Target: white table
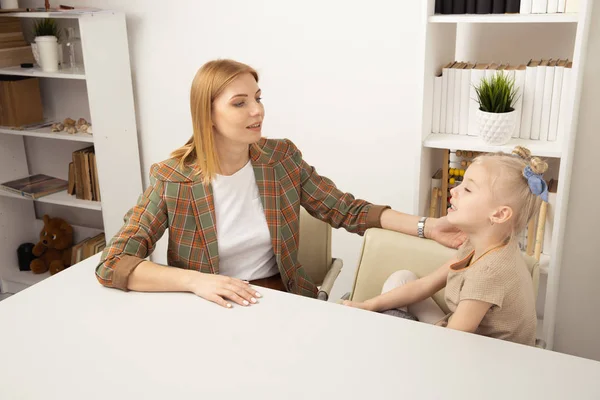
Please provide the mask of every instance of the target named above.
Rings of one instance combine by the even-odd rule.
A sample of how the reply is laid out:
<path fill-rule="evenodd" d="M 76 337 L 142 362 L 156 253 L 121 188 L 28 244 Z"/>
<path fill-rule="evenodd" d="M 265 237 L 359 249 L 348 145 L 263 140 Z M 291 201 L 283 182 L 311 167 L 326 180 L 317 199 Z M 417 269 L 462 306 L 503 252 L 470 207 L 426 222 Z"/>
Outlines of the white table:
<path fill-rule="evenodd" d="M 491 339 L 264 289 L 261 304 L 245 308 L 223 309 L 191 294 L 169 293 L 156 294 L 125 292 L 101 287 L 94 278 L 94 268 L 99 256 L 95 256 L 0 303 L 0 399 L 52 399 L 75 400 L 110 399 L 262 399 L 600 399 L 600 363 L 579 358 Z"/>

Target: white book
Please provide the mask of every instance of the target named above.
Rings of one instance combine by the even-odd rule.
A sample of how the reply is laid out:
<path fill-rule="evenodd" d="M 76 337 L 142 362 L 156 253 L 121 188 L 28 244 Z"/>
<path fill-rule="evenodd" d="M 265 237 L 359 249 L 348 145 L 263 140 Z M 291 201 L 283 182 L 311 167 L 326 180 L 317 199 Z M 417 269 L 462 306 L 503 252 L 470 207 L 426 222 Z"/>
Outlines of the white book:
<path fill-rule="evenodd" d="M 440 118 L 440 124 L 439 133 L 446 133 L 445 127 L 446 123 L 447 107 L 447 99 L 448 77 L 449 74 L 448 69 L 454 63 L 450 63 L 444 67 L 443 66 L 442 73 L 442 90 L 441 95 Z"/>
<path fill-rule="evenodd" d="M 566 0 L 558 0 L 558 8 L 557 12 L 560 13 L 565 13 L 566 9 Z"/>
<path fill-rule="evenodd" d="M 542 14 L 547 12 L 548 0 L 532 0 L 532 9 L 531 13 L 534 14 Z"/>
<path fill-rule="evenodd" d="M 552 100 L 554 79 L 555 73 L 556 60 L 551 60 L 546 68 L 543 99 L 542 102 L 542 109 L 540 125 L 540 140 L 544 141 L 548 140 L 550 120 L 550 116 Z"/>
<path fill-rule="evenodd" d="M 517 91 L 517 99 L 514 106 L 515 111 L 516 115 L 516 120 L 515 129 L 513 133 L 513 137 L 518 138 L 520 137 L 521 123 L 522 112 L 524 92 L 525 87 L 526 65 L 520 65 L 514 70 L 515 88 Z"/>
<path fill-rule="evenodd" d="M 537 68 L 539 61 L 530 60 L 526 67 L 525 74 L 525 84 L 523 93 L 520 138 L 525 139 L 531 139 L 531 132 L 533 108 L 535 93 L 537 72 Z"/>
<path fill-rule="evenodd" d="M 567 13 L 578 13 L 579 11 L 579 0 L 566 0 L 565 11 Z"/>
<path fill-rule="evenodd" d="M 531 128 L 530 139 L 535 140 L 540 140 L 541 119 L 545 82 L 545 78 L 548 60 L 542 60 L 540 64 L 537 68 L 534 99 L 533 106 Z"/>
<path fill-rule="evenodd" d="M 432 122 L 431 133 L 440 133 L 440 121 L 441 103 L 442 81 L 442 76 L 435 76 L 434 79 L 433 101 Z"/>
<path fill-rule="evenodd" d="M 532 0 L 521 0 L 520 7 L 520 14 L 531 14 L 532 8 Z"/>
<path fill-rule="evenodd" d="M 559 60 L 555 68 L 553 88 L 552 93 L 552 97 L 550 113 L 550 120 L 548 134 L 548 141 L 556 141 L 557 137 L 558 127 L 558 122 L 560 110 L 560 106 L 562 87 L 564 68 L 567 62 L 566 60 Z"/>
<path fill-rule="evenodd" d="M 459 134 L 460 123 L 461 105 L 461 99 L 462 87 L 461 83 L 462 79 L 462 71 L 466 65 L 465 63 L 458 63 L 455 68 L 455 78 L 453 107 L 454 107 L 453 117 L 452 134 Z"/>
<path fill-rule="evenodd" d="M 496 74 L 498 69 L 498 64 L 493 63 L 488 66 L 488 67 L 485 71 L 485 77 L 488 81 L 492 79 Z"/>
<path fill-rule="evenodd" d="M 559 0 L 547 0 L 547 10 L 546 12 L 550 14 L 553 13 L 558 13 Z"/>
<path fill-rule="evenodd" d="M 485 76 L 485 71 L 487 67 L 487 64 L 477 64 L 471 71 L 470 85 L 469 96 L 469 110 L 468 129 L 467 134 L 471 136 L 479 136 L 479 128 L 476 117 L 477 110 L 479 109 L 479 105 L 477 101 L 477 95 L 476 97 L 475 87 L 480 85 L 481 81 Z"/>
<path fill-rule="evenodd" d="M 557 140 L 563 140 L 566 134 L 570 129 L 572 105 L 570 101 L 571 89 L 571 77 L 572 73 L 571 62 L 569 62 L 563 72 L 563 79 L 559 109 L 559 116 L 558 125 Z"/>
<path fill-rule="evenodd" d="M 452 67 L 448 69 L 448 83 L 447 96 L 445 133 L 449 134 L 453 133 L 454 109 L 454 91 L 456 70 L 455 67 L 456 63 L 454 63 Z"/>
<path fill-rule="evenodd" d="M 469 113 L 470 109 L 469 104 L 470 84 L 471 78 L 471 71 L 475 65 L 468 63 L 465 68 L 461 70 L 462 77 L 461 78 L 461 92 L 460 99 L 461 97 L 460 115 L 459 134 L 463 135 L 467 135 L 469 122 Z"/>

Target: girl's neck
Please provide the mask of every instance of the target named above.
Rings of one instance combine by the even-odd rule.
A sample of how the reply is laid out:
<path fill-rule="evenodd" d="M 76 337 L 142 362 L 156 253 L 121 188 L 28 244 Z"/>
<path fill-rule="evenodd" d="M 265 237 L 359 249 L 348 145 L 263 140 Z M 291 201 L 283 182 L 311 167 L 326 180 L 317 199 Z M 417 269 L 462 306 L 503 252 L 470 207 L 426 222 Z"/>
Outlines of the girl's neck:
<path fill-rule="evenodd" d="M 227 176 L 232 175 L 239 171 L 247 164 L 250 159 L 249 148 L 247 144 L 233 142 L 228 139 L 223 137 L 220 135 L 215 135 L 216 147 L 219 163 L 218 174 Z"/>
<path fill-rule="evenodd" d="M 478 233 L 468 234 L 469 240 L 474 249 L 474 253 L 473 260 L 476 260 L 482 256 L 487 252 L 493 249 L 501 246 L 507 243 L 509 236 L 506 232 L 503 232 L 490 230 L 483 233 Z"/>

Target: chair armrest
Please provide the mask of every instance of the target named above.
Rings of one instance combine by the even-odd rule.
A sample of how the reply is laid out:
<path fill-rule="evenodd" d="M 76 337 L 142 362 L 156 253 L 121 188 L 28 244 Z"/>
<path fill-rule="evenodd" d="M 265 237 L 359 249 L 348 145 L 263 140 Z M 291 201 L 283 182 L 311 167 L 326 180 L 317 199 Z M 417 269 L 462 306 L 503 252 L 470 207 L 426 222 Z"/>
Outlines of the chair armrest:
<path fill-rule="evenodd" d="M 328 271 L 319 290 L 317 297 L 320 301 L 321 300 L 327 301 L 335 281 L 339 275 L 343 266 L 343 261 L 340 259 L 333 259 L 331 266 Z"/>

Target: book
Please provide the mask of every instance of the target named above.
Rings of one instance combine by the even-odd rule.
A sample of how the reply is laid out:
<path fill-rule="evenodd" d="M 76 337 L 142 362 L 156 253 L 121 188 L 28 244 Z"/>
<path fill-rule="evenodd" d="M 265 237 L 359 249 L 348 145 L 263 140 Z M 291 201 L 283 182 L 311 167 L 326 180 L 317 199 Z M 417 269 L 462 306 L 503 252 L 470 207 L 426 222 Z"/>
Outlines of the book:
<path fill-rule="evenodd" d="M 453 133 L 454 109 L 454 97 L 455 79 L 457 68 L 458 62 L 455 62 L 448 70 L 448 75 L 446 109 L 446 118 L 445 133 L 449 134 Z"/>
<path fill-rule="evenodd" d="M 32 200 L 55 193 L 62 191 L 67 190 L 68 186 L 68 182 L 64 180 L 42 174 L 34 175 L 0 184 L 0 188 Z"/>
<path fill-rule="evenodd" d="M 509 14 L 518 13 L 520 12 L 521 2 L 520 0 L 506 0 L 506 8 L 505 12 Z"/>
<path fill-rule="evenodd" d="M 520 65 L 515 68 L 514 74 L 515 82 L 515 87 L 518 90 L 517 99 L 514 106 L 516 113 L 516 120 L 515 129 L 513 133 L 513 137 L 518 138 L 520 137 L 521 126 L 521 122 L 523 103 L 524 92 L 525 88 L 526 70 L 526 65 Z"/>
<path fill-rule="evenodd" d="M 465 14 L 466 12 L 466 0 L 453 0 L 453 14 Z"/>
<path fill-rule="evenodd" d="M 432 122 L 431 133 L 440 133 L 440 121 L 441 103 L 442 81 L 442 76 L 435 76 L 434 79 L 434 86 L 433 105 Z"/>
<path fill-rule="evenodd" d="M 547 12 L 548 0 L 532 0 L 532 6 L 531 13 L 536 14 L 543 14 Z"/>
<path fill-rule="evenodd" d="M 71 195 L 75 194 L 75 171 L 73 162 L 69 162 L 68 175 L 68 188 L 67 192 Z"/>
<path fill-rule="evenodd" d="M 468 130 L 469 118 L 469 113 L 470 109 L 469 104 L 470 84 L 471 78 L 471 71 L 474 67 L 474 64 L 468 63 L 465 68 L 460 71 L 462 76 L 461 79 L 460 108 L 459 134 L 463 135 L 467 135 Z"/>
<path fill-rule="evenodd" d="M 533 109 L 535 94 L 537 76 L 537 67 L 540 61 L 530 60 L 526 66 L 525 77 L 525 81 L 523 93 L 521 121 L 520 138 L 523 139 L 531 139 L 531 130 Z"/>
<path fill-rule="evenodd" d="M 558 122 L 560 110 L 560 103 L 561 97 L 564 68 L 568 60 L 558 60 L 555 70 L 553 86 L 551 103 L 550 112 L 550 117 L 548 133 L 548 141 L 556 141 L 557 137 L 558 127 Z"/>
<path fill-rule="evenodd" d="M 504 14 L 506 9 L 506 1 L 504 0 L 493 0 L 492 3 L 492 13 L 497 14 Z"/>
<path fill-rule="evenodd" d="M 453 115 L 452 134 L 459 134 L 460 127 L 461 113 L 461 99 L 462 87 L 461 83 L 462 77 L 462 72 L 466 65 L 467 64 L 462 62 L 457 64 L 454 68 L 454 98 L 452 103 L 453 105 Z"/>
<path fill-rule="evenodd" d="M 542 60 L 537 68 L 533 106 L 531 126 L 530 139 L 536 140 L 540 139 L 542 111 L 544 97 L 545 79 L 548 66 L 549 60 Z"/>
<path fill-rule="evenodd" d="M 466 0 L 466 14 L 475 14 L 476 12 L 476 0 Z"/>
<path fill-rule="evenodd" d="M 477 0 L 476 5 L 476 13 L 479 14 L 488 14 L 492 13 L 492 0 Z"/>
<path fill-rule="evenodd" d="M 557 132 L 557 140 L 561 140 L 570 129 L 571 121 L 571 115 L 572 105 L 570 105 L 571 91 L 571 84 L 572 62 L 568 62 L 563 71 L 563 79 L 561 91 L 561 97 L 559 105 L 559 116 Z"/>
<path fill-rule="evenodd" d="M 552 102 L 555 71 L 557 60 L 551 60 L 548 64 L 546 71 L 544 86 L 544 93 L 542 103 L 542 109 L 540 127 L 540 140 L 548 141 L 548 136 L 550 124 L 550 113 Z"/>

